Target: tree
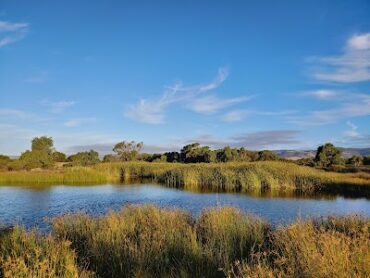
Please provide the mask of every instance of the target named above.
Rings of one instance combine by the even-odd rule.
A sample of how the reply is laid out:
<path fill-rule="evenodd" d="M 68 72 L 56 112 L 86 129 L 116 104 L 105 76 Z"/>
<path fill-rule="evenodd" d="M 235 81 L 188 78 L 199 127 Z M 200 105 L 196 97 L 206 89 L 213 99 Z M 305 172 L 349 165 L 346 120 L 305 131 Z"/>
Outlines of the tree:
<path fill-rule="evenodd" d="M 36 168 L 48 168 L 52 166 L 53 162 L 51 157 L 48 153 L 43 150 L 34 150 L 30 151 L 28 150 L 21 154 L 21 155 L 19 159 L 20 163 L 19 165 L 23 165 L 23 168 L 28 170 Z"/>
<path fill-rule="evenodd" d="M 194 144 L 189 144 L 183 147 L 181 151 L 180 158 L 181 156 L 181 161 L 187 163 L 194 163 L 205 162 L 207 163 L 215 161 L 215 153 L 206 146 L 200 147 L 200 143 L 192 143 Z"/>
<path fill-rule="evenodd" d="M 236 159 L 237 151 L 236 151 L 228 146 L 227 146 L 222 149 L 216 151 L 216 161 L 219 162 L 226 162 L 233 161 Z"/>
<path fill-rule="evenodd" d="M 108 154 L 103 157 L 103 161 L 104 163 L 111 162 L 115 162 L 119 161 L 117 157 L 115 155 L 111 154 Z"/>
<path fill-rule="evenodd" d="M 143 143 L 141 142 L 137 143 L 134 141 L 129 142 L 123 141 L 118 143 L 114 146 L 113 150 L 121 161 L 128 161 L 135 160 L 138 158 L 140 151 L 143 147 Z"/>
<path fill-rule="evenodd" d="M 56 151 L 52 153 L 51 156 L 53 161 L 56 162 L 65 162 L 66 160 L 66 156 L 65 154 L 61 152 Z"/>
<path fill-rule="evenodd" d="M 0 170 L 7 170 L 8 168 L 9 163 L 12 161 L 9 156 L 1 155 L 0 156 Z"/>
<path fill-rule="evenodd" d="M 355 166 L 356 167 L 361 166 L 363 163 L 363 158 L 360 156 L 355 155 L 353 156 L 352 157 L 348 159 L 348 163 L 351 165 Z"/>
<path fill-rule="evenodd" d="M 179 152 L 167 152 L 163 154 L 167 157 L 167 162 L 181 162 L 181 156 Z"/>
<path fill-rule="evenodd" d="M 94 151 L 95 150 L 91 150 L 89 151 L 83 152 L 79 152 L 68 157 L 67 161 L 71 162 L 70 163 L 70 166 L 88 166 L 96 164 L 100 162 L 99 156 L 98 152 Z"/>
<path fill-rule="evenodd" d="M 324 145 L 322 145 L 318 147 L 315 159 L 315 164 L 320 167 L 330 167 L 330 166 L 343 164 L 343 160 L 341 157 L 341 151 L 332 144 L 331 143 L 327 143 Z"/>
<path fill-rule="evenodd" d="M 33 138 L 31 148 L 32 151 L 40 151 L 45 152 L 50 155 L 53 151 L 53 140 L 51 137 L 43 136 L 41 137 L 37 137 Z"/>

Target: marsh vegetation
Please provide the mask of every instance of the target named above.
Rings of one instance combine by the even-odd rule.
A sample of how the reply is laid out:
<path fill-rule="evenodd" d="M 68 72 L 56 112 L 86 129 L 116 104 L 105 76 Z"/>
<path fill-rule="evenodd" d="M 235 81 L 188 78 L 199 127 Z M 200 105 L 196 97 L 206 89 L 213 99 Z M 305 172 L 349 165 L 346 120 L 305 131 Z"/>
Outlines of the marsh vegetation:
<path fill-rule="evenodd" d="M 61 216 L 52 221 L 53 228 L 51 235 L 41 235 L 36 231 L 26 232 L 20 227 L 0 233 L 0 277 L 41 277 L 209 277 L 369 277 L 370 270 L 370 219 L 358 216 L 330 217 L 296 222 L 287 226 L 275 227 L 255 216 L 245 214 L 231 207 L 205 209 L 196 219 L 182 210 L 164 209 L 146 205 L 125 207 L 119 212 L 111 212 L 104 216 L 93 218 L 83 214 Z"/>
<path fill-rule="evenodd" d="M 67 167 L 55 170 L 29 171 L 10 171 L 0 172 L 0 184 L 94 184 L 131 182 L 144 179 L 171 187 L 202 191 L 227 192 L 291 192 L 296 191 L 306 193 L 324 192 L 343 193 L 352 193 L 362 196 L 370 196 L 370 173 L 343 173 L 329 172 L 309 167 L 297 165 L 291 162 L 273 161 L 261 161 L 259 162 L 210 163 L 196 164 L 165 163 L 131 162 L 101 163 L 91 166 Z"/>

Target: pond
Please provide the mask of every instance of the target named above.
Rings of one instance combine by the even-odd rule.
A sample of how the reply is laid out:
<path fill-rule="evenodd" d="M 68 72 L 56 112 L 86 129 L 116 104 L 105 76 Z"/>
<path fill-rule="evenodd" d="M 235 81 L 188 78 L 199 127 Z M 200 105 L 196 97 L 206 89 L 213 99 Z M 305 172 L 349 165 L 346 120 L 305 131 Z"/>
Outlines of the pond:
<path fill-rule="evenodd" d="M 0 186 L 0 223 L 4 225 L 19 224 L 27 228 L 36 227 L 42 230 L 48 229 L 48 224 L 44 219 L 67 213 L 83 212 L 93 215 L 102 215 L 111 209 L 118 210 L 128 204 L 144 204 L 148 203 L 157 205 L 161 207 L 180 208 L 184 209 L 195 215 L 199 214 L 203 209 L 212 206 L 220 206 L 229 205 L 234 206 L 246 212 L 255 214 L 275 224 L 285 224 L 293 221 L 298 218 L 306 218 L 312 216 L 324 216 L 330 214 L 342 215 L 349 214 L 359 214 L 370 216 L 370 200 L 365 198 L 347 198 L 340 196 L 317 195 L 308 197 L 297 195 L 290 196 L 252 195 L 237 193 L 204 193 L 186 191 L 152 184 L 113 185 L 76 186 L 59 185 L 55 186 Z"/>

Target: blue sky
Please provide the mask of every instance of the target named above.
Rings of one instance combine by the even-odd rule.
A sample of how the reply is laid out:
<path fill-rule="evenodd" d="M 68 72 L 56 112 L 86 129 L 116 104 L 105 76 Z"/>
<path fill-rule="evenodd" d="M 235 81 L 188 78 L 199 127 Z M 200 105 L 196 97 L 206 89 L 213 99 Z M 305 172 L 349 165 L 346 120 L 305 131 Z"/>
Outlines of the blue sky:
<path fill-rule="evenodd" d="M 242 146 L 252 149 L 311 149 L 329 140 L 339 146 L 370 147 L 370 1 L 87 1 L 34 1 L 0 0 L 0 153 L 16 155 L 30 147 L 30 141 L 34 136 L 47 135 L 54 138 L 56 148 L 68 153 L 93 148 L 103 153 L 108 152 L 114 143 L 123 140 L 144 141 L 145 151 L 154 152 L 178 149 L 183 145 L 195 141 L 217 148 L 225 145 Z"/>

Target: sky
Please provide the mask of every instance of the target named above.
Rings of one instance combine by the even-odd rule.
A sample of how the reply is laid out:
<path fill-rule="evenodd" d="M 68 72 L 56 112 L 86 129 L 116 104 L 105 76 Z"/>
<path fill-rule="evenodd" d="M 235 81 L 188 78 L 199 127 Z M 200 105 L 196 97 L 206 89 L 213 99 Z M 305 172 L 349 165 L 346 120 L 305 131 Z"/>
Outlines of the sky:
<path fill-rule="evenodd" d="M 17 155 L 29 148 L 32 137 L 47 135 L 53 138 L 56 149 L 69 153 L 92 149 L 108 154 L 114 144 L 123 140 L 143 141 L 145 152 L 161 152 L 180 149 L 185 144 L 196 142 L 216 148 L 228 145 L 256 150 L 265 149 L 313 149 L 327 141 L 345 147 L 370 147 L 370 0 L 339 1 L 181 1 L 38 1 L 0 0 L 0 154 Z"/>

